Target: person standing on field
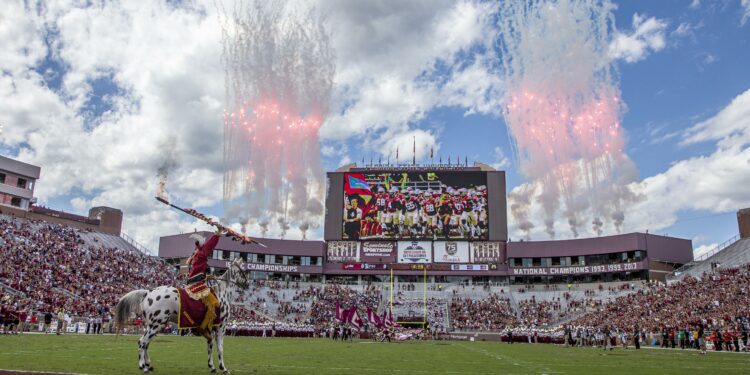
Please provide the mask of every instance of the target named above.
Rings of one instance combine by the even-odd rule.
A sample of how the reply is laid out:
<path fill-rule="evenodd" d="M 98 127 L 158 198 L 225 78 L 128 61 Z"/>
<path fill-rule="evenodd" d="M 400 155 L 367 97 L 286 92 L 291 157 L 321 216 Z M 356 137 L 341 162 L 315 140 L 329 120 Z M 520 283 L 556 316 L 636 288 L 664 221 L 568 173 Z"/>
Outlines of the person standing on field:
<path fill-rule="evenodd" d="M 57 329 L 56 334 L 59 335 L 64 332 L 65 314 L 64 309 L 65 308 L 61 307 L 58 309 L 57 316 Z"/>

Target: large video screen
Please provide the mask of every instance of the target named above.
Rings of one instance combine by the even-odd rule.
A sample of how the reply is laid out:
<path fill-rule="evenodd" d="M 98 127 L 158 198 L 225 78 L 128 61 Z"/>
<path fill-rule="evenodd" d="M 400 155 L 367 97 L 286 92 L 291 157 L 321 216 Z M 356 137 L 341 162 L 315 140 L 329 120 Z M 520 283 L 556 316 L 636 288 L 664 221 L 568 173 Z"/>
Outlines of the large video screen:
<path fill-rule="evenodd" d="M 485 172 L 410 172 L 344 173 L 343 239 L 354 240 L 383 239 L 402 240 L 406 239 L 449 240 L 484 240 L 488 239 L 489 217 L 488 213 L 487 178 Z"/>

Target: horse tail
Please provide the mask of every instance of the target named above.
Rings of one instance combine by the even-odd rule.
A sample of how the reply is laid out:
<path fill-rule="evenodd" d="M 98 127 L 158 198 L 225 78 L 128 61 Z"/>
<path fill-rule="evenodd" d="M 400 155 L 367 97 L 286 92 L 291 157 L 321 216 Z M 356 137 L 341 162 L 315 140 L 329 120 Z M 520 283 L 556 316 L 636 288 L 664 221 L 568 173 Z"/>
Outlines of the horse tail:
<path fill-rule="evenodd" d="M 116 334 L 119 336 L 123 327 L 125 326 L 132 313 L 139 315 L 143 313 L 141 304 L 148 293 L 148 290 L 139 289 L 141 290 L 134 290 L 126 294 L 120 299 L 115 308 L 114 323 L 116 330 Z"/>

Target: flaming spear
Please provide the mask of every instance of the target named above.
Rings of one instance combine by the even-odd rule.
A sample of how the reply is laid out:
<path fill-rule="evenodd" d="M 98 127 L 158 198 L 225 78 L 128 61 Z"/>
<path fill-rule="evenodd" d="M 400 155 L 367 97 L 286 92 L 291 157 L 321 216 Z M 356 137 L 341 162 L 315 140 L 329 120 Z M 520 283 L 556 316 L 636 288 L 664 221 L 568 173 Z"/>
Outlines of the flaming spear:
<path fill-rule="evenodd" d="M 267 247 L 265 245 L 256 241 L 248 236 L 239 233 L 221 224 L 191 208 L 182 208 L 171 203 L 167 199 L 157 196 L 156 200 L 169 206 L 201 220 L 217 228 L 226 232 L 228 236 L 232 237 L 232 241 L 240 241 L 242 245 L 252 243 L 263 247 Z"/>

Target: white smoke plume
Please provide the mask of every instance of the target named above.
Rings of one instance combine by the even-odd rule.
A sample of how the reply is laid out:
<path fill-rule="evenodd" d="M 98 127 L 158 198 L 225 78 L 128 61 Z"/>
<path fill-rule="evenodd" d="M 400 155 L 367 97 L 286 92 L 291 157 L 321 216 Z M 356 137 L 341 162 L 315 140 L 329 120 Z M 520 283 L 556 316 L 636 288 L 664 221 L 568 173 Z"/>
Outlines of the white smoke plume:
<path fill-rule="evenodd" d="M 620 98 L 620 93 L 608 50 L 615 28 L 613 15 L 614 5 L 606 0 L 501 1 L 498 24 L 500 31 L 498 42 L 502 70 L 507 86 L 504 115 L 521 172 L 536 188 L 509 195 L 511 214 L 527 238 L 534 224 L 529 221 L 529 208 L 534 199 L 528 194 L 533 193 L 543 210 L 545 231 L 549 237 L 555 237 L 555 217 L 559 212 L 566 217 L 572 236 L 577 237 L 586 217 L 592 217 L 593 230 L 601 235 L 605 220 L 612 220 L 613 227 L 618 231 L 624 219 L 624 206 L 635 198 L 626 185 L 637 179 L 637 172 L 624 151 L 624 135 L 619 123 L 625 107 Z"/>
<path fill-rule="evenodd" d="M 290 2 L 270 2 L 254 1 L 247 5 L 238 5 L 230 16 L 226 15 L 223 24 L 224 60 L 226 67 L 226 104 L 224 128 L 224 208 L 227 221 L 242 219 L 259 226 L 264 235 L 269 229 L 269 225 L 277 225 L 283 236 L 292 224 L 300 227 L 304 231 L 322 221 L 324 182 L 320 157 L 319 130 L 327 116 L 335 72 L 334 57 L 329 34 L 323 26 L 323 17 L 315 10 Z"/>
<path fill-rule="evenodd" d="M 163 152 L 163 159 L 161 164 L 157 171 L 158 184 L 156 196 L 165 199 L 169 201 L 169 195 L 166 188 L 170 172 L 177 167 L 176 149 L 175 140 L 171 138 L 165 140 L 160 144 L 160 148 Z"/>

